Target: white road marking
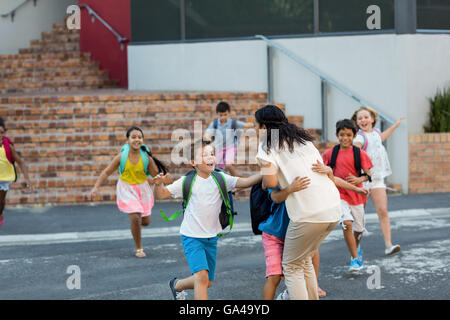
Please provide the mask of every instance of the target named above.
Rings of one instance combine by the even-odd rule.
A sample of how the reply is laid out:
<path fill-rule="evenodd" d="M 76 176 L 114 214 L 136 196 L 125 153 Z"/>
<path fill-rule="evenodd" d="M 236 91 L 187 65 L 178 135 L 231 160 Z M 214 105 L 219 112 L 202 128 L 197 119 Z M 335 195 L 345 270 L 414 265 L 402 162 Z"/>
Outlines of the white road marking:
<path fill-rule="evenodd" d="M 121 230 L 93 231 L 87 232 L 74 232 L 41 234 L 30 234 L 10 235 L 0 236 L 0 246 L 36 245 L 85 242 L 96 241 L 105 241 L 131 239 L 131 233 L 129 229 L 123 229 Z M 436 209 L 418 209 L 394 211 L 389 212 L 391 219 L 408 218 L 417 218 L 422 217 L 435 218 L 439 216 L 448 216 L 450 213 L 450 208 L 438 208 Z M 142 228 L 142 238 L 166 237 L 179 236 L 179 225 L 174 227 L 148 228 Z M 243 223 L 235 223 L 232 232 L 248 232 L 252 235 L 240 237 L 241 240 L 247 239 L 248 244 L 252 244 L 256 241 L 260 241 L 260 237 L 253 235 L 250 222 Z M 325 240 L 326 242 L 341 239 L 343 232 L 339 229 L 335 229 Z M 377 215 L 374 213 L 370 214 L 366 214 L 366 222 L 371 222 L 378 221 Z M 233 245 L 237 241 L 224 237 L 221 242 L 225 244 Z M 239 240 L 239 245 L 243 245 L 245 242 Z M 416 225 L 420 227 L 421 223 L 413 224 Z"/>

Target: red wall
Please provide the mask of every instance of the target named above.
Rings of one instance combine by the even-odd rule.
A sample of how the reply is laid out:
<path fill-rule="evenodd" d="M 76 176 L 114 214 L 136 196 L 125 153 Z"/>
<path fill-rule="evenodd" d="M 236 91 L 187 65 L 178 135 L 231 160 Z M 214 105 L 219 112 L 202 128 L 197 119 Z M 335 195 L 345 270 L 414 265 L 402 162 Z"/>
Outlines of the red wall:
<path fill-rule="evenodd" d="M 128 88 L 127 45 L 131 37 L 131 27 L 130 0 L 79 0 L 79 5 L 84 4 L 88 5 L 95 11 L 115 30 L 123 37 L 129 39 L 125 44 L 122 52 L 120 48 L 121 46 L 116 37 L 97 18 L 93 24 L 86 8 L 81 8 L 80 50 L 83 52 L 92 52 L 92 61 L 99 61 L 101 70 L 108 70 L 111 79 L 116 79 L 120 81 L 120 87 Z"/>

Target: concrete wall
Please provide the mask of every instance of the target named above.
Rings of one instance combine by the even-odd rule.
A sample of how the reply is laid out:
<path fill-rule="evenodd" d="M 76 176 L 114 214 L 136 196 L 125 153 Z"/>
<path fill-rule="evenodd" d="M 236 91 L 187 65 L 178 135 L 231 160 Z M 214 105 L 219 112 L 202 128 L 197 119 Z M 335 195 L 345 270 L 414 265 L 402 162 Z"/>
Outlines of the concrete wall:
<path fill-rule="evenodd" d="M 299 38 L 274 40 L 279 44 L 288 49 L 369 102 L 387 116 L 395 120 L 404 115 L 408 117 L 388 140 L 388 151 L 393 171 L 387 182 L 403 185 L 403 192 L 408 192 L 408 135 L 422 132 L 427 119 L 429 105 L 427 99 L 433 95 L 438 87 L 450 85 L 450 35 L 405 35 L 386 34 L 376 35 Z M 137 89 L 216 91 L 238 91 L 267 92 L 267 63 L 266 46 L 261 40 L 249 41 L 235 41 L 182 44 L 129 45 L 129 89 Z M 309 128 L 321 128 L 320 80 L 316 76 L 277 51 L 274 56 L 274 102 L 285 104 L 287 115 L 304 115 L 304 127 Z M 334 127 L 337 120 L 350 117 L 359 104 L 334 88 L 330 88 L 327 95 L 329 110 L 328 139 L 335 141 Z"/>
<path fill-rule="evenodd" d="M 13 22 L 10 16 L 4 18 L 0 16 L 0 54 L 17 54 L 19 48 L 27 48 L 30 44 L 30 40 L 41 38 L 41 32 L 46 31 L 52 31 L 52 23 L 63 23 L 67 7 L 72 4 L 77 4 L 77 0 L 37 0 L 36 6 L 30 1 L 17 10 Z M 24 0 L 2 0 L 0 3 L 0 14 L 6 13 L 13 9 Z"/>

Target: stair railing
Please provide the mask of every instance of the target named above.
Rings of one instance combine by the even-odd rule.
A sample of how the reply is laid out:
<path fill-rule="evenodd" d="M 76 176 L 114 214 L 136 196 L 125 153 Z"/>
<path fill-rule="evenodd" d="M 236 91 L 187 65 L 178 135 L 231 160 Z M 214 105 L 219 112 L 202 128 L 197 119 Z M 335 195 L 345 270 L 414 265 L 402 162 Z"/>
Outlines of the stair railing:
<path fill-rule="evenodd" d="M 386 124 L 392 125 L 396 122 L 382 113 L 372 104 L 345 87 L 324 73 L 308 63 L 290 51 L 266 37 L 262 35 L 255 35 L 255 38 L 263 40 L 267 45 L 268 92 L 267 96 L 268 102 L 273 102 L 273 85 L 272 48 L 277 50 L 319 77 L 321 81 L 321 98 L 322 120 L 322 131 L 321 138 L 324 142 L 327 138 L 328 111 L 327 102 L 327 86 L 329 85 L 334 87 L 344 94 L 362 105 L 371 107 L 377 111 L 380 119 L 381 132 L 385 130 Z"/>
<path fill-rule="evenodd" d="M 31 0 L 25 0 L 13 9 L 8 12 L 1 14 L 1 17 L 5 18 L 6 17 L 11 16 L 11 21 L 14 22 L 14 18 L 16 14 L 16 11 L 22 7 Z M 35 7 L 36 5 L 37 0 L 32 0 L 34 4 Z"/>
<path fill-rule="evenodd" d="M 109 31 L 113 33 L 119 43 L 120 43 L 121 47 L 120 47 L 123 52 L 124 48 L 124 43 L 129 40 L 125 37 L 123 37 L 113 28 L 94 10 L 88 5 L 84 4 L 80 4 L 79 7 L 87 9 L 90 16 L 91 16 L 92 22 L 93 24 L 95 21 L 95 19 L 98 19 Z"/>

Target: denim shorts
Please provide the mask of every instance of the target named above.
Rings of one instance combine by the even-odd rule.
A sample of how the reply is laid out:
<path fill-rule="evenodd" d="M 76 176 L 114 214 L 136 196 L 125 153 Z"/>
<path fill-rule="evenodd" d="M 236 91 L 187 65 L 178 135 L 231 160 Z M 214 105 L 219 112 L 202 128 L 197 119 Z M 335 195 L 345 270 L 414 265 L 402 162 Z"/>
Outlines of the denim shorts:
<path fill-rule="evenodd" d="M 192 274 L 202 270 L 207 270 L 209 275 L 209 281 L 214 281 L 215 275 L 216 264 L 217 254 L 217 245 L 218 237 L 208 238 L 194 238 L 182 235 L 181 237 L 182 243 L 184 250 L 185 255 Z"/>
<path fill-rule="evenodd" d="M 7 181 L 0 181 L 0 191 L 8 191 L 10 186 L 11 182 Z"/>

